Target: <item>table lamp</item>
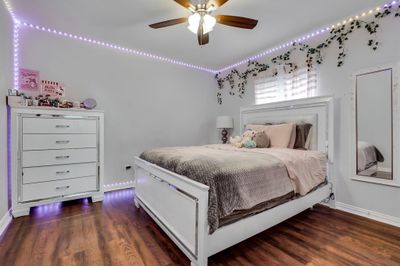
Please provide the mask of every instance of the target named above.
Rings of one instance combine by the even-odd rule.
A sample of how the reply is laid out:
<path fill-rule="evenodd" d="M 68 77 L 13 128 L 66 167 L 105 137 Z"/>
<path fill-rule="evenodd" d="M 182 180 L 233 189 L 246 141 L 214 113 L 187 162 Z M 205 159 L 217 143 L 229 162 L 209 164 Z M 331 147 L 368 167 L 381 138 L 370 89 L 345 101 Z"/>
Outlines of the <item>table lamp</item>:
<path fill-rule="evenodd" d="M 227 134 L 228 136 L 228 132 L 227 129 L 232 129 L 234 125 L 234 122 L 232 117 L 230 116 L 218 116 L 217 118 L 216 125 L 217 129 L 222 129 L 221 134 L 222 134 L 222 138 L 221 139 L 224 145 L 225 144 L 226 144 L 228 139 Z"/>

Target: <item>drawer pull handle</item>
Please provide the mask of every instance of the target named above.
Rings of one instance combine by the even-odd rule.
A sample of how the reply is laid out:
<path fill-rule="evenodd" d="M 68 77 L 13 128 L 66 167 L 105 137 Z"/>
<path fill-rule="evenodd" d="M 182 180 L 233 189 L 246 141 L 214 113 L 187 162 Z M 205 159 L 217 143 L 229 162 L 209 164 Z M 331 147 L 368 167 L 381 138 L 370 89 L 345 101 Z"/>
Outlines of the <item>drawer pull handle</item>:
<path fill-rule="evenodd" d="M 68 140 L 59 140 L 54 143 L 59 144 L 67 144 L 71 142 Z"/>
<path fill-rule="evenodd" d="M 71 157 L 69 156 L 57 156 L 54 158 L 59 159 L 68 159 Z"/>
<path fill-rule="evenodd" d="M 59 128 L 68 128 L 71 126 L 67 125 L 57 125 L 54 127 Z"/>
<path fill-rule="evenodd" d="M 68 170 L 64 171 L 57 171 L 56 174 L 59 175 L 64 174 L 68 174 L 71 172 Z"/>
<path fill-rule="evenodd" d="M 60 187 L 56 187 L 56 190 L 66 190 L 70 188 L 70 186 L 62 186 Z"/>

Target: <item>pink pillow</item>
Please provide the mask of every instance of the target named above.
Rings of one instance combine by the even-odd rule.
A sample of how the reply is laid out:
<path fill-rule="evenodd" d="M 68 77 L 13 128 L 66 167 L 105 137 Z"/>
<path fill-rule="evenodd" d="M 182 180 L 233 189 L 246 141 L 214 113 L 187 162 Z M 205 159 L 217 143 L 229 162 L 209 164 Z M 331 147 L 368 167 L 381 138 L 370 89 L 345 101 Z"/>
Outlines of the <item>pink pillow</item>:
<path fill-rule="evenodd" d="M 270 147 L 283 148 L 288 148 L 291 143 L 292 133 L 295 129 L 295 124 L 291 123 L 287 123 L 289 124 L 267 125 L 246 125 L 246 129 L 248 129 L 256 131 L 262 131 L 266 133 L 270 139 Z"/>

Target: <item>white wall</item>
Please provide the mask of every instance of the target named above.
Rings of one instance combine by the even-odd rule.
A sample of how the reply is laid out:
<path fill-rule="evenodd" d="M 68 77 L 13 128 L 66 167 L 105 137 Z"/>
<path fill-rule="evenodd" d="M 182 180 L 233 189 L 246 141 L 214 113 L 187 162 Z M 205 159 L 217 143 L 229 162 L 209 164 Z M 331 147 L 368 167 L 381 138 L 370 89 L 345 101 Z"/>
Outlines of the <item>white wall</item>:
<path fill-rule="evenodd" d="M 6 100 L 7 90 L 12 87 L 12 67 L 13 69 L 12 60 L 12 39 L 13 25 L 12 20 L 5 7 L 1 2 L 0 5 L 0 220 L 9 209 L 8 204 L 8 188 L 7 161 L 7 117 Z"/>
<path fill-rule="evenodd" d="M 46 33 L 23 29 L 21 33 L 21 67 L 39 70 L 42 78 L 64 82 L 67 88 L 67 97 L 76 100 L 82 100 L 88 97 L 96 99 L 98 103 L 98 108 L 105 111 L 105 184 L 124 181 L 128 178 L 132 178 L 132 170 L 127 173 L 123 167 L 127 164 L 132 165 L 134 156 L 138 155 L 144 150 L 155 147 L 183 145 L 198 145 L 215 141 L 215 116 L 216 112 L 214 82 L 211 74 L 194 70 L 146 58 L 131 56 L 121 52 L 92 45 Z"/>
<path fill-rule="evenodd" d="M 349 146 L 350 122 L 351 113 L 349 92 L 350 94 L 352 84 L 351 77 L 354 72 L 362 69 L 395 62 L 400 60 L 399 46 L 400 44 L 400 36 L 398 31 L 400 24 L 399 19 L 389 18 L 382 21 L 378 35 L 378 39 L 382 44 L 378 50 L 374 52 L 366 45 L 369 36 L 365 33 L 356 33 L 350 37 L 350 41 L 347 45 L 348 55 L 346 58 L 344 67 L 336 68 L 337 48 L 330 48 L 326 55 L 325 63 L 318 67 L 319 79 L 319 86 L 318 95 L 334 95 L 336 102 L 335 125 L 335 153 L 336 160 L 335 173 L 337 180 L 337 201 L 363 208 L 379 212 L 385 214 L 400 217 L 400 188 L 396 188 L 387 186 L 358 182 L 350 179 L 349 166 Z M 235 118 L 235 124 L 239 126 L 239 107 L 254 104 L 254 89 L 253 82 L 249 82 L 246 88 L 246 93 L 243 100 L 236 96 L 228 96 L 229 84 L 223 89 L 223 104 L 218 107 L 218 114 L 233 115 Z M 234 133 L 238 134 L 240 130 L 237 126 Z M 304 65 L 304 61 L 298 63 Z"/>

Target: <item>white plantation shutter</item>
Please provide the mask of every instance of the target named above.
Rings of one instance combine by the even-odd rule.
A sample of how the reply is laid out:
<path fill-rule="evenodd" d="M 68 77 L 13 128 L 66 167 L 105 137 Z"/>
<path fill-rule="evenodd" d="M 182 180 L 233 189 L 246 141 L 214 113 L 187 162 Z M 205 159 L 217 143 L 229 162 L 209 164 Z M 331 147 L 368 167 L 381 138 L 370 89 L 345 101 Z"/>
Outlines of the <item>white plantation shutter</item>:
<path fill-rule="evenodd" d="M 269 77 L 271 78 L 267 78 L 257 79 L 255 82 L 255 94 L 256 104 L 259 104 L 271 102 L 275 101 L 281 97 L 280 95 L 280 91 L 278 90 L 279 86 L 277 77 Z"/>
<path fill-rule="evenodd" d="M 286 100 L 310 97 L 314 96 L 317 86 L 317 76 L 315 70 L 308 71 L 307 67 L 295 71 L 294 73 L 288 74 L 277 75 L 276 77 L 272 77 L 262 78 L 255 80 L 255 98 L 256 104 L 261 104 L 279 101 Z"/>

